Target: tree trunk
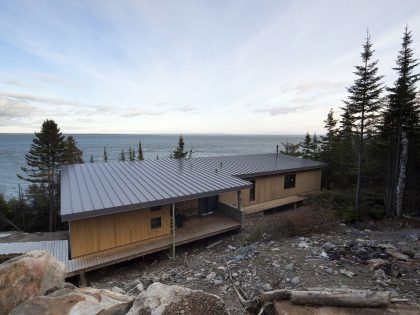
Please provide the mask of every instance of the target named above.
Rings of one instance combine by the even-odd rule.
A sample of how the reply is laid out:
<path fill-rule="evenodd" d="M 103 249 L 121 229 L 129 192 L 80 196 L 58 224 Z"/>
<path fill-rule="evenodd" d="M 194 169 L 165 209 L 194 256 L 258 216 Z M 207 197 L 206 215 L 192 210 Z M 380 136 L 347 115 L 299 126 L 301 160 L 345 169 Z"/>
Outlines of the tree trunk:
<path fill-rule="evenodd" d="M 402 145 L 400 158 L 399 165 L 399 172 L 397 185 L 396 190 L 395 214 L 395 217 L 398 218 L 401 216 L 402 210 L 402 206 L 404 197 L 404 193 L 406 181 L 406 175 L 408 152 L 408 140 L 405 132 L 403 131 L 401 135 L 402 140 L 401 141 L 401 145 Z"/>
<path fill-rule="evenodd" d="M 364 130 L 364 107 L 363 107 L 362 111 L 361 124 L 360 136 L 359 151 L 358 158 L 357 179 L 356 189 L 355 204 L 355 209 L 356 213 L 360 214 L 360 196 L 361 176 L 361 172 L 362 162 L 363 150 Z"/>
<path fill-rule="evenodd" d="M 334 291 L 291 291 L 290 301 L 294 304 L 301 305 L 328 306 L 360 307 L 385 307 L 389 305 L 390 299 L 390 292 L 378 292 L 358 290 Z"/>

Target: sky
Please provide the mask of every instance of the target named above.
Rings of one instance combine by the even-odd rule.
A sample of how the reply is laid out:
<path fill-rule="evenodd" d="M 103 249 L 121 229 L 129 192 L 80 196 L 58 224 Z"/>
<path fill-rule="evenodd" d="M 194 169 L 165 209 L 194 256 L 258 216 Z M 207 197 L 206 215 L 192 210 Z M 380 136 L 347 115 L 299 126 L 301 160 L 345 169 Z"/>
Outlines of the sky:
<path fill-rule="evenodd" d="M 323 133 L 324 120 L 331 107 L 338 115 L 348 86 L 354 81 L 354 66 L 360 64 L 360 54 L 368 29 L 375 49 L 374 58 L 379 60 L 380 74 L 384 75 L 384 84 L 391 85 L 395 79 L 393 68 L 401 43 L 401 38 L 406 24 L 413 33 L 415 56 L 420 59 L 420 0 L 387 0 L 339 1 L 333 0 L 253 1 L 243 0 L 139 1 L 112 0 L 70 1 L 17 0 L 0 2 L 0 132 L 16 133 L 37 131 L 45 119 L 54 119 L 64 133 L 176 133 L 284 134 Z"/>

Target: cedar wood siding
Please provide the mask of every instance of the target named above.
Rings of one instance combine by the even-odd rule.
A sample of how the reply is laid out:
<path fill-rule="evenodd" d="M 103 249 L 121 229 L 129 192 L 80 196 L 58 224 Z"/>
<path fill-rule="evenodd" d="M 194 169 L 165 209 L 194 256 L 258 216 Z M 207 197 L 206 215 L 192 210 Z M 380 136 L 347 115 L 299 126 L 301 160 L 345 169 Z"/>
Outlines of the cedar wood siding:
<path fill-rule="evenodd" d="M 249 201 L 250 189 L 241 190 L 241 206 L 246 206 L 286 197 L 320 190 L 321 188 L 321 169 L 317 169 L 315 170 L 286 173 L 288 174 L 296 174 L 296 183 L 294 188 L 284 189 L 284 174 L 255 177 L 256 182 L 255 201 Z M 219 196 L 219 201 L 237 208 L 237 192 L 230 192 L 228 193 L 224 193 Z M 248 178 L 249 181 L 252 178 Z"/>
<path fill-rule="evenodd" d="M 153 238 L 170 234 L 170 205 L 164 205 L 160 210 L 152 211 L 148 208 L 125 212 L 71 221 L 69 222 L 70 228 L 70 234 L 71 254 L 72 258 L 78 257 L 89 254 Z M 151 218 L 161 217 L 161 227 L 156 229 L 151 229 Z"/>

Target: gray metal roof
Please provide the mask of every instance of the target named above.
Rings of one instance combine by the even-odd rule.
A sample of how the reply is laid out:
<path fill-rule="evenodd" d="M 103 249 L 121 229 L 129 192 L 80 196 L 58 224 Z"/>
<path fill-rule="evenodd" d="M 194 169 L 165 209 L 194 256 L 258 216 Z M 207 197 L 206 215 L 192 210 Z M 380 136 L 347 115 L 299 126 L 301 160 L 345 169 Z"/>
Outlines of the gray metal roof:
<path fill-rule="evenodd" d="M 219 194 L 223 192 L 234 191 L 250 187 L 251 183 L 241 178 L 289 172 L 300 170 L 320 168 L 326 164 L 280 154 L 256 154 L 254 155 L 245 155 L 210 157 L 200 157 L 180 160 L 176 159 L 149 160 L 128 162 L 89 163 L 83 164 L 63 165 L 61 173 L 61 219 L 65 221 L 131 210 Z"/>

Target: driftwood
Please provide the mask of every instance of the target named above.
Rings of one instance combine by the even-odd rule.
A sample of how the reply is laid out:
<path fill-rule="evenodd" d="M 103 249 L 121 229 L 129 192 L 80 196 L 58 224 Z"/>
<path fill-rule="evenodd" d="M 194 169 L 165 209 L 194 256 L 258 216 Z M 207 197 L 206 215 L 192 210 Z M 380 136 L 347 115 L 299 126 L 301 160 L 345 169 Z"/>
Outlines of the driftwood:
<path fill-rule="evenodd" d="M 302 305 L 325 306 L 361 307 L 387 307 L 390 302 L 390 292 L 377 292 L 362 290 L 349 290 L 345 291 L 341 290 L 332 290 L 330 291 L 291 291 L 290 300 L 293 304 Z"/>
<path fill-rule="evenodd" d="M 217 244 L 221 244 L 224 240 L 220 240 L 218 241 L 217 241 L 207 246 L 206 245 L 206 249 L 209 249 L 213 247 L 219 245 Z"/>

